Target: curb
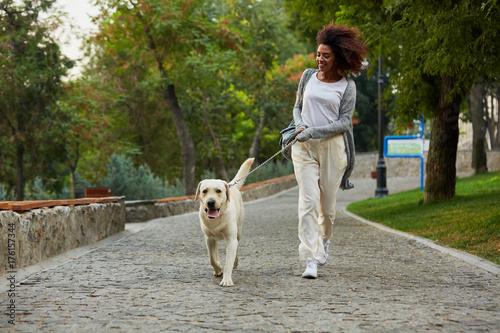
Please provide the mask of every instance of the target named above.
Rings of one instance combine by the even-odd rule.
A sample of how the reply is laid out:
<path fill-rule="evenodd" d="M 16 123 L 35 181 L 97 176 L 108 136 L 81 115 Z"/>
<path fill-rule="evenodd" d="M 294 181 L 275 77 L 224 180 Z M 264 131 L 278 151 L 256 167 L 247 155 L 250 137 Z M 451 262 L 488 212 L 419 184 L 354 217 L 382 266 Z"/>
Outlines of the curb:
<path fill-rule="evenodd" d="M 343 208 L 342 212 L 354 219 L 365 224 L 367 224 L 385 232 L 391 233 L 402 237 L 416 241 L 429 247 L 462 260 L 468 263 L 486 271 L 496 276 L 500 276 L 500 266 L 492 262 L 460 250 L 453 249 L 436 243 L 428 239 L 418 236 L 413 235 L 385 226 L 385 225 L 367 220 L 359 216 L 349 212 Z"/>

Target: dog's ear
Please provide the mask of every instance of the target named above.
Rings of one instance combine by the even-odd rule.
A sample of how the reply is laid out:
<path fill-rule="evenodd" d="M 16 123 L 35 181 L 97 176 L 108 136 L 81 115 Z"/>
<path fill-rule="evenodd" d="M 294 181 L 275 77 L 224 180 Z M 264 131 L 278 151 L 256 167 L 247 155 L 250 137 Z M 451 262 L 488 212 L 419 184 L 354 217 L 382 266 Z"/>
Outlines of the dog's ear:
<path fill-rule="evenodd" d="M 230 195 L 229 186 L 226 182 L 225 184 L 226 192 L 227 202 L 230 202 Z"/>
<path fill-rule="evenodd" d="M 201 181 L 198 185 L 194 200 L 195 202 L 198 201 L 200 193 L 200 190 L 202 182 Z"/>

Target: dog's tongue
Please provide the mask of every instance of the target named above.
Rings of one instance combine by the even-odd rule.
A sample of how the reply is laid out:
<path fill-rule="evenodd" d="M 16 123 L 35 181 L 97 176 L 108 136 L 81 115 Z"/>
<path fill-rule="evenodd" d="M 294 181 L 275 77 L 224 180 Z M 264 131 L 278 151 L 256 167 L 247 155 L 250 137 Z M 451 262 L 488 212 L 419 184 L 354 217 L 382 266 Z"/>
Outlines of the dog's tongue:
<path fill-rule="evenodd" d="M 219 211 L 216 209 L 208 209 L 208 217 L 212 218 L 216 218 L 219 217 Z"/>

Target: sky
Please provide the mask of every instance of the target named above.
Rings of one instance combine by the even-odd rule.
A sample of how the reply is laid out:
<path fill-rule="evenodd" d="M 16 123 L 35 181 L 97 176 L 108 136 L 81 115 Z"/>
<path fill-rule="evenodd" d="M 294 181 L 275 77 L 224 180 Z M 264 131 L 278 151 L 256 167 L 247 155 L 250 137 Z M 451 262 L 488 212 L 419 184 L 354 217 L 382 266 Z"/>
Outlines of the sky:
<path fill-rule="evenodd" d="M 90 18 L 98 14 L 98 9 L 92 5 L 93 0 L 57 0 L 54 7 L 58 8 L 58 9 L 68 13 L 68 16 L 79 31 L 86 33 L 90 32 L 95 27 Z M 60 35 L 62 39 L 60 44 L 62 52 L 68 57 L 72 59 L 76 59 L 80 58 L 84 55 L 80 49 L 82 45 L 81 39 L 77 37 L 76 32 L 69 29 L 65 28 L 65 32 Z M 77 63 L 76 67 L 71 70 L 70 76 L 74 75 L 78 75 L 80 63 Z"/>

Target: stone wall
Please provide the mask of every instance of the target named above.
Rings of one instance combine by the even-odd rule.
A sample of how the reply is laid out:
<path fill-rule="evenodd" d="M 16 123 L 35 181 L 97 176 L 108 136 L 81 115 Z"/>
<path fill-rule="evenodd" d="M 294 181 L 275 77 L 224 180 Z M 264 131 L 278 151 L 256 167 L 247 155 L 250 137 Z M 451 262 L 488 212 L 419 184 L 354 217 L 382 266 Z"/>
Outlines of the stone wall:
<path fill-rule="evenodd" d="M 198 203 L 194 202 L 194 196 L 189 197 L 171 198 L 155 201 L 126 201 L 126 222 L 144 222 L 152 219 L 193 212 L 198 210 Z M 244 186 L 242 189 L 242 196 L 244 201 L 250 201 L 269 196 L 298 185 L 293 175 L 283 177 Z M 420 176 L 420 158 L 389 158 L 385 157 L 388 178 L 403 177 L 411 177 Z M 376 171 L 376 167 L 379 153 L 373 152 L 371 153 L 361 153 L 356 155 L 356 164 L 351 179 L 356 179 L 371 178 L 371 171 Z M 473 171 L 471 167 L 471 151 L 459 151 L 457 155 L 457 174 L 468 173 Z M 500 151 L 488 151 L 488 167 L 490 171 L 500 170 Z M 425 153 L 424 160 L 427 156 Z"/>
<path fill-rule="evenodd" d="M 15 268 L 18 269 L 38 263 L 46 259 L 78 247 L 93 243 L 124 230 L 125 224 L 125 207 L 124 200 L 120 199 L 117 203 L 95 204 L 76 206 L 70 206 L 36 209 L 21 213 L 10 211 L 0 211 L 0 243 L 3 247 L 0 251 L 0 275 L 5 274 L 8 269 L 9 257 L 15 257 Z M 14 241 L 15 247 L 15 256 L 10 256 L 7 250 L 9 239 Z"/>
<path fill-rule="evenodd" d="M 170 198 L 154 201 L 126 201 L 126 222 L 144 222 L 152 219 L 165 217 L 197 211 L 199 208 L 199 203 L 194 201 L 194 196 L 177 198 Z M 251 201 L 272 195 L 293 187 L 297 185 L 294 175 L 287 176 L 252 184 L 244 186 L 241 190 L 243 201 Z"/>
<path fill-rule="evenodd" d="M 383 157 L 387 168 L 387 178 L 420 176 L 420 158 L 391 158 Z M 378 153 L 372 152 L 374 153 L 360 153 L 356 155 L 356 164 L 353 172 L 351 178 L 354 179 L 371 178 L 371 171 L 376 171 L 376 169 L 378 158 Z M 471 167 L 472 151 L 458 151 L 456 165 L 458 174 L 469 173 L 474 171 Z M 500 150 L 487 151 L 487 158 L 488 170 L 491 171 L 500 170 Z M 427 151 L 424 155 L 424 163 L 427 158 Z"/>

